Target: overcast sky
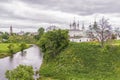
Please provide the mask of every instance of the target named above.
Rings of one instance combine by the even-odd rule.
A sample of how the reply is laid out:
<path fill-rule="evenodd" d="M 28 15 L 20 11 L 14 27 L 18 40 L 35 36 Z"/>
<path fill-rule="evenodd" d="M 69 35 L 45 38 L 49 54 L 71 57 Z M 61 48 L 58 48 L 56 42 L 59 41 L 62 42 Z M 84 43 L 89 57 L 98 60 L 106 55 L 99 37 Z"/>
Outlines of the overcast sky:
<path fill-rule="evenodd" d="M 79 19 L 81 26 L 83 21 L 86 26 L 87 26 L 95 20 L 95 19 L 98 20 L 104 16 L 105 18 L 109 18 L 110 23 L 115 27 L 117 26 L 118 28 L 120 25 L 120 8 L 119 10 L 120 4 L 120 0 L 82 0 L 0 0 L 0 27 L 2 31 L 3 27 L 5 29 L 11 25 L 16 29 L 23 30 L 28 30 L 29 27 L 29 31 L 34 31 L 38 29 L 40 27 L 45 27 L 45 28 L 51 25 L 56 25 L 60 27 L 61 28 L 67 28 L 69 27 L 69 23 L 73 21 L 75 16 L 76 21 L 77 19 L 78 21 Z"/>

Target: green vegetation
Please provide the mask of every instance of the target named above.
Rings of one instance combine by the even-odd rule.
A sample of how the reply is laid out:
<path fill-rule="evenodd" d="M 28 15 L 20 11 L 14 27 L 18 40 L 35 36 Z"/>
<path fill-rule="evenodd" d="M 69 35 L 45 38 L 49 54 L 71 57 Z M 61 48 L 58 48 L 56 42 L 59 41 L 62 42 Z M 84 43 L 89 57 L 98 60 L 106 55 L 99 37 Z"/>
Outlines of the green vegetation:
<path fill-rule="evenodd" d="M 14 52 L 14 45 L 13 44 L 9 44 L 8 46 L 9 50 L 9 53 L 13 54 Z"/>
<path fill-rule="evenodd" d="M 43 63 L 40 69 L 40 75 L 42 76 L 40 80 L 74 80 L 119 80 L 120 78 L 120 46 L 118 45 L 107 45 L 102 48 L 101 47 L 99 44 L 95 43 L 70 43 L 68 47 L 64 50 L 61 52 L 55 57 L 48 62 L 44 59 Z M 47 54 L 44 54 L 44 56 L 47 56 Z"/>
<path fill-rule="evenodd" d="M 11 53 L 15 53 L 22 50 L 19 50 L 22 48 L 18 45 L 21 45 L 17 43 L 0 43 L 0 58 L 1 58 L 11 55 Z M 27 44 L 26 48 L 27 48 L 31 45 Z"/>
<path fill-rule="evenodd" d="M 22 42 L 26 43 L 30 43 L 29 44 L 35 43 L 36 39 L 35 41 L 34 36 L 29 33 L 27 33 L 23 35 L 18 35 L 16 34 L 10 35 L 7 41 L 7 43 L 24 43 Z"/>
<path fill-rule="evenodd" d="M 32 33 L 28 32 L 20 34 L 14 33 L 13 32 L 11 36 L 9 33 L 5 32 L 0 32 L 0 58 L 2 58 L 13 54 L 14 53 L 19 52 L 17 51 L 22 51 L 30 46 L 31 45 L 25 45 L 28 44 L 36 44 L 37 41 L 38 43 L 38 41 L 44 33 L 44 28 L 39 28 L 38 30 L 38 34 L 36 33 Z M 36 37 L 37 35 L 37 39 Z"/>
<path fill-rule="evenodd" d="M 59 54 L 61 50 L 63 50 L 67 45 L 68 47 L 69 41 L 68 31 L 64 30 L 53 30 L 55 31 L 50 31 L 44 34 L 39 41 L 39 45 L 42 50 L 42 52 L 43 52 L 47 55 L 43 57 L 48 60 L 51 58 L 54 58 L 57 54 L 58 56 L 58 52 Z"/>
<path fill-rule="evenodd" d="M 27 48 L 27 45 L 25 43 L 21 43 L 20 45 L 20 49 L 23 53 L 23 50 Z"/>
<path fill-rule="evenodd" d="M 44 33 L 45 29 L 44 31 L 44 27 L 43 29 L 42 27 L 38 29 L 38 34 L 33 37 L 37 40 L 39 40 L 41 38 Z"/>
<path fill-rule="evenodd" d="M 19 65 L 16 69 L 6 71 L 6 78 L 8 78 L 10 80 L 34 80 L 33 76 L 34 74 L 34 72 L 32 66 Z"/>

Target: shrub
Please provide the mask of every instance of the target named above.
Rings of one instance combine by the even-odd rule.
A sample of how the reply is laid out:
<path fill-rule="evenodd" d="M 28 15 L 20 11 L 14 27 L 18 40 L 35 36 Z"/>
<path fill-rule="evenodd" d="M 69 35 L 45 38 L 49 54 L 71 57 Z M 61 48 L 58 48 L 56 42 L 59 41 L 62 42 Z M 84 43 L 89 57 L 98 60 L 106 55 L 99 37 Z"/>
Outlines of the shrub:
<path fill-rule="evenodd" d="M 14 45 L 13 44 L 9 44 L 8 48 L 10 53 L 13 54 L 14 52 Z"/>
<path fill-rule="evenodd" d="M 39 45 L 42 50 L 45 54 L 45 56 L 44 57 L 48 59 L 48 58 L 52 58 L 56 56 L 56 55 L 60 53 L 61 49 L 62 51 L 67 45 L 68 47 L 69 41 L 68 31 L 64 30 L 53 30 L 55 31 L 50 31 L 45 33 L 41 38 L 39 42 Z"/>
<path fill-rule="evenodd" d="M 8 78 L 8 80 L 34 80 L 33 76 L 34 74 L 33 68 L 30 66 L 20 65 L 15 69 L 11 70 L 7 70 L 6 73 L 6 78 Z"/>

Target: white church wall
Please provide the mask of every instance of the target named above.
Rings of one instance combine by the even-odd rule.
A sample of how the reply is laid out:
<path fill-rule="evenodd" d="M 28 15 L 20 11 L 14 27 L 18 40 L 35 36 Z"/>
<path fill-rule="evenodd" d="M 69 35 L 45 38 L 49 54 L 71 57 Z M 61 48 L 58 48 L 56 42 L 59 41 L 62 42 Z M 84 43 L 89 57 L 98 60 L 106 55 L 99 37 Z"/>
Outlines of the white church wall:
<path fill-rule="evenodd" d="M 73 42 L 89 42 L 90 40 L 90 38 L 76 38 L 78 39 L 74 38 L 70 38 L 70 41 Z"/>
<path fill-rule="evenodd" d="M 117 40 L 120 40 L 120 38 L 117 34 Z"/>

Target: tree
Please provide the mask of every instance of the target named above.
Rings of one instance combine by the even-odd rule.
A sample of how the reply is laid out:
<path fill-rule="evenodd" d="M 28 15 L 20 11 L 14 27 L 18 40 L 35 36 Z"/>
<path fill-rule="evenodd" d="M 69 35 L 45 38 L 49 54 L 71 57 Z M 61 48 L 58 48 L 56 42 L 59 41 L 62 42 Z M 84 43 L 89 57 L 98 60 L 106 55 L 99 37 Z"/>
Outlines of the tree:
<path fill-rule="evenodd" d="M 34 72 L 32 66 L 19 65 L 16 69 L 11 70 L 7 70 L 5 74 L 7 76 L 5 77 L 9 79 L 7 80 L 34 80 L 33 76 L 34 74 Z"/>
<path fill-rule="evenodd" d="M 35 35 L 35 39 L 39 40 L 44 33 L 44 27 L 43 29 L 42 27 L 38 29 L 38 35 Z"/>
<path fill-rule="evenodd" d="M 8 48 L 10 53 L 13 54 L 14 52 L 14 45 L 13 44 L 9 44 Z"/>
<path fill-rule="evenodd" d="M 9 38 L 9 34 L 6 32 L 4 33 L 2 33 L 2 36 L 1 34 L 3 42 L 7 42 L 8 38 Z"/>
<path fill-rule="evenodd" d="M 112 34 L 111 30 L 111 26 L 108 21 L 108 19 L 102 18 L 99 22 L 98 24 L 96 21 L 95 21 L 92 27 L 92 33 L 93 37 L 97 39 L 101 44 L 102 48 L 104 46 L 104 42 L 111 38 L 111 34 Z"/>
<path fill-rule="evenodd" d="M 21 43 L 20 45 L 20 49 L 22 53 L 23 51 L 23 50 L 27 48 L 27 45 L 25 43 Z"/>
<path fill-rule="evenodd" d="M 66 30 L 52 30 L 54 31 L 49 31 L 44 34 L 39 41 L 39 45 L 43 52 L 47 55 L 44 56 L 48 58 L 52 57 L 53 58 L 54 57 L 62 50 L 69 44 L 69 40 L 68 31 Z"/>

